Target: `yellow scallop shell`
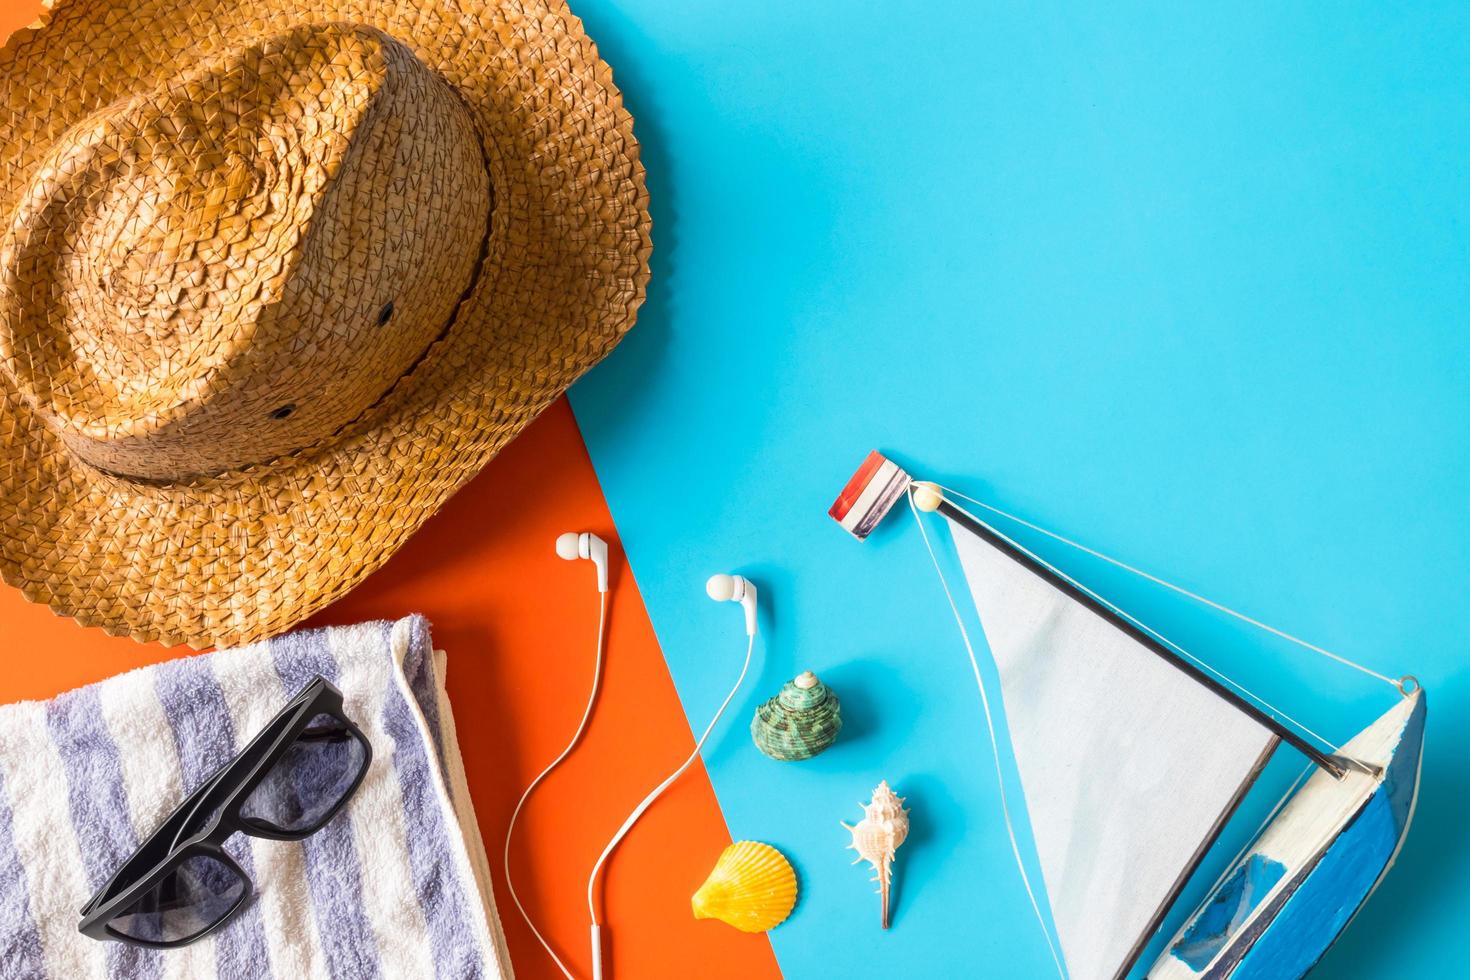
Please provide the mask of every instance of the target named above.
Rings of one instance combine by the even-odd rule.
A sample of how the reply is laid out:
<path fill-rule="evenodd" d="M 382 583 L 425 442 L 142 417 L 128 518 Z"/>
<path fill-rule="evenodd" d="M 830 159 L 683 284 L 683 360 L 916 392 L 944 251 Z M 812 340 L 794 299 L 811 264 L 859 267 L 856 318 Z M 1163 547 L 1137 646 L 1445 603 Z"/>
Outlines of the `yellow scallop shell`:
<path fill-rule="evenodd" d="M 692 897 L 691 903 L 695 919 L 717 919 L 745 932 L 762 932 L 777 926 L 789 916 L 797 900 L 797 878 L 789 861 L 772 846 L 753 841 L 739 841 L 726 848 L 705 882 Z"/>

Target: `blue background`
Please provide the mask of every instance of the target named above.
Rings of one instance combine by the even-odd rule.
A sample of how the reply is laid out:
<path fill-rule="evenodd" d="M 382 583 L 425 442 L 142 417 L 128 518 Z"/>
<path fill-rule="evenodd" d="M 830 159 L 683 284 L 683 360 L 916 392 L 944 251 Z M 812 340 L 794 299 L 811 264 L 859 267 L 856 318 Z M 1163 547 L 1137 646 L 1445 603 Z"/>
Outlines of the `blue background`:
<path fill-rule="evenodd" d="M 732 833 L 777 844 L 799 865 L 804 893 L 796 915 L 770 935 L 786 975 L 1055 975 L 1009 854 L 978 703 L 961 645 L 910 518 L 897 515 L 865 545 L 844 536 L 824 511 L 869 447 L 891 452 L 915 473 L 955 485 L 1393 675 L 1413 671 L 1429 690 L 1429 732 L 1419 813 L 1397 868 L 1318 972 L 1325 977 L 1437 976 L 1470 965 L 1462 937 L 1470 909 L 1467 677 L 1470 432 L 1466 170 L 1470 149 L 1470 5 L 1233 4 L 1186 12 L 1177 4 L 1112 3 L 1106 11 L 1056 4 L 576 1 L 635 115 L 650 179 L 656 248 L 649 302 L 628 341 L 572 392 L 574 407 L 689 717 L 701 729 L 739 669 L 738 613 L 704 600 L 701 583 L 714 570 L 741 570 L 759 583 L 765 607 L 758 668 L 705 757 Z M 1389 689 L 1052 545 L 1042 553 L 1335 740 L 1344 740 L 1394 702 Z M 745 731 L 753 707 L 804 667 L 815 668 L 842 696 L 848 729 L 836 748 L 808 764 L 781 766 L 756 754 Z M 913 806 L 914 837 L 901 853 L 895 928 L 882 935 L 867 873 L 849 866 L 843 829 L 880 777 L 889 779 Z M 1285 749 L 1250 804 L 1256 816 L 1302 764 Z"/>

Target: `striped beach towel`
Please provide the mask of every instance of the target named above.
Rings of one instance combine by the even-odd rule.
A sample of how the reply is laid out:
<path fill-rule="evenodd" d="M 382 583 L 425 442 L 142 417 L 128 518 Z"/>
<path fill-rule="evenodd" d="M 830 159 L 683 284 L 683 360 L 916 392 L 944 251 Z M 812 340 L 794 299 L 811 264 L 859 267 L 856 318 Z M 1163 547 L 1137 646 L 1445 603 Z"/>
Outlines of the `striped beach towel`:
<path fill-rule="evenodd" d="M 444 684 L 444 655 L 434 651 L 424 618 L 297 632 L 255 645 L 158 664 L 42 701 L 0 706 L 0 978 L 168 980 L 205 977 L 290 979 L 509 978 L 511 971 L 491 893 L 488 866 L 471 806 Z M 277 842 L 236 835 L 225 847 L 253 879 L 258 893 L 251 904 L 223 930 L 181 950 L 161 951 L 93 941 L 77 933 L 78 911 L 115 868 L 207 775 L 229 758 L 318 673 L 342 689 L 348 714 L 362 727 L 374 749 L 370 770 L 349 806 L 318 833 L 302 842 Z"/>

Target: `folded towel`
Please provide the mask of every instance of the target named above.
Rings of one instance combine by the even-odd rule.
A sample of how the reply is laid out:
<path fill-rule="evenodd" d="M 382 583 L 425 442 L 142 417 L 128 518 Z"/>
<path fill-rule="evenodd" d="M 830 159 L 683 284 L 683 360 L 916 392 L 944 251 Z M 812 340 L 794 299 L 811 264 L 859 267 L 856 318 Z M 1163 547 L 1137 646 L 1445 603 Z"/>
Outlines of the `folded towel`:
<path fill-rule="evenodd" d="M 251 646 L 154 665 L 43 701 L 0 706 L 0 978 L 167 980 L 217 976 L 231 980 L 328 978 L 495 978 L 512 976 L 444 689 L 444 655 L 433 650 L 425 619 L 297 632 Z M 235 835 L 225 847 L 253 879 L 257 897 L 223 930 L 183 949 L 162 951 L 94 941 L 77 933 L 78 911 L 121 861 L 208 775 L 231 757 L 317 673 L 342 689 L 347 714 L 362 728 L 375 749 L 369 772 L 347 808 L 316 834 L 301 842 L 278 842 Z"/>

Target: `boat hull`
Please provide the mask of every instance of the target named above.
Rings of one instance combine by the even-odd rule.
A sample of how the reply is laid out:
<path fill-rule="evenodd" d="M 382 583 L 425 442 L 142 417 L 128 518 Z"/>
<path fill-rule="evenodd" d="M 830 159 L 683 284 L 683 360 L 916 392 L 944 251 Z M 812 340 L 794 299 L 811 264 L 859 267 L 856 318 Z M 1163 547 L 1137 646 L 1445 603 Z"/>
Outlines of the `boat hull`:
<path fill-rule="evenodd" d="M 1296 980 L 1316 964 L 1359 911 L 1396 858 L 1412 818 L 1418 791 L 1425 711 L 1425 696 L 1416 690 L 1348 744 L 1338 754 L 1365 766 L 1338 780 L 1324 772 L 1315 773 L 1223 877 L 1147 974 L 1155 980 Z"/>

